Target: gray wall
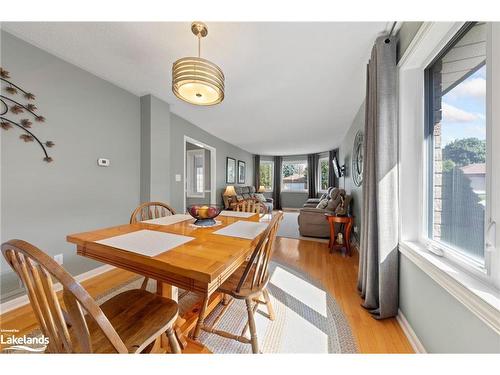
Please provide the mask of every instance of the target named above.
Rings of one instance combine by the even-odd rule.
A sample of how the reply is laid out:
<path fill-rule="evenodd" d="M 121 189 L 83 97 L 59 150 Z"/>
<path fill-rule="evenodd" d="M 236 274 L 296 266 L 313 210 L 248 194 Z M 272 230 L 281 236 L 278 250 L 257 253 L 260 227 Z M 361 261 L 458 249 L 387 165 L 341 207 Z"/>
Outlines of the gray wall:
<path fill-rule="evenodd" d="M 34 143 L 24 143 L 19 138 L 20 133 L 15 129 L 1 132 L 1 242 L 17 237 L 32 242 L 51 255 L 64 254 L 64 265 L 72 274 L 79 274 L 96 267 L 98 263 L 76 255 L 75 246 L 65 242 L 66 235 L 128 222 L 131 210 L 139 203 L 140 105 L 137 97 L 95 76 L 2 31 L 1 36 L 2 67 L 9 71 L 14 82 L 35 94 L 39 113 L 46 117 L 46 123 L 33 125 L 33 131 L 43 140 L 53 140 L 56 146 L 49 151 L 55 160 L 49 164 L 42 161 L 42 150 Z M 15 276 L 1 256 L 2 295 L 8 295 L 18 284 Z M 111 166 L 106 168 L 97 166 L 98 157 L 110 158 Z"/>
<path fill-rule="evenodd" d="M 171 116 L 171 132 L 170 137 L 171 159 L 170 169 L 172 177 L 177 174 L 184 175 L 184 170 L 183 156 L 184 150 L 184 135 L 216 148 L 216 194 L 217 204 L 222 204 L 222 193 L 226 186 L 225 178 L 226 158 L 228 156 L 238 160 L 246 161 L 246 183 L 242 185 L 253 185 L 253 154 L 247 152 L 216 137 L 192 124 L 186 120 L 172 113 Z M 170 184 L 171 188 L 171 202 L 176 210 L 182 211 L 183 193 L 183 182 L 176 182 L 174 178 L 171 178 Z"/>
<path fill-rule="evenodd" d="M 427 275 L 410 260 L 401 254 L 400 259 L 400 308 L 427 351 L 431 353 L 500 353 L 500 337 L 469 310 Z"/>
<path fill-rule="evenodd" d="M 170 172 L 170 108 L 169 104 L 151 95 L 147 95 L 140 98 L 141 110 L 141 189 L 140 194 L 141 202 L 153 201 L 170 202 L 170 195 L 169 186 L 171 177 Z"/>
<path fill-rule="evenodd" d="M 424 22 L 404 22 L 400 29 L 398 33 L 399 38 L 398 49 L 398 60 L 402 56 L 408 47 L 423 23 Z"/>
<path fill-rule="evenodd" d="M 344 163 L 346 167 L 346 176 L 339 179 L 339 186 L 343 188 L 345 180 L 345 191 L 352 196 L 351 210 L 355 217 L 354 224 L 355 227 L 354 232 L 357 240 L 359 241 L 359 235 L 361 228 L 361 216 L 362 194 L 362 186 L 358 187 L 353 183 L 352 176 L 352 154 L 354 139 L 357 132 L 364 129 L 365 117 L 365 104 L 363 102 L 358 111 L 339 148 L 339 163 Z"/>

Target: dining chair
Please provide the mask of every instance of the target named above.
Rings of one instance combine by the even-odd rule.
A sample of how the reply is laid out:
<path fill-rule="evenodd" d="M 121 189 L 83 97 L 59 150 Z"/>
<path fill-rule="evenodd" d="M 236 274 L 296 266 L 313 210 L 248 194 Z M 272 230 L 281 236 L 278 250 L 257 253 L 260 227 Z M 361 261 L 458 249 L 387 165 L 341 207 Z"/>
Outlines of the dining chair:
<path fill-rule="evenodd" d="M 142 221 L 164 217 L 173 215 L 177 214 L 174 208 L 167 204 L 162 202 L 146 202 L 139 205 L 133 212 L 130 219 L 130 224 L 133 224 Z M 149 281 L 149 277 L 145 277 L 140 288 L 145 290 Z"/>
<path fill-rule="evenodd" d="M 178 306 L 176 302 L 141 289 L 128 290 L 113 297 L 99 306 L 84 288 L 52 258 L 36 247 L 22 240 L 11 240 L 1 245 L 2 252 L 7 261 L 20 278 L 26 288 L 31 306 L 44 336 L 50 338 L 46 350 L 51 353 L 139 353 L 151 348 L 151 352 L 161 352 L 161 343 L 168 341 L 171 352 L 180 353 L 180 348 L 172 327 L 178 315 Z M 56 293 L 53 281 L 61 283 L 63 307 Z"/>
<path fill-rule="evenodd" d="M 272 254 L 274 241 L 276 237 L 277 230 L 283 217 L 283 212 L 278 212 L 272 219 L 248 260 L 233 273 L 216 291 L 233 297 L 223 308 L 210 326 L 204 324 L 206 305 L 208 301 L 208 296 L 204 300 L 197 325 L 193 334 L 193 338 L 197 339 L 201 330 L 244 343 L 251 344 L 253 353 L 259 353 L 259 349 L 254 315 L 257 309 L 260 304 L 265 304 L 268 311 L 268 319 L 275 320 L 274 311 L 266 288 L 270 278 L 268 271 L 269 262 Z M 215 329 L 216 326 L 230 306 L 234 299 L 241 300 L 245 300 L 248 318 L 248 320 L 240 335 L 236 335 L 226 331 Z M 245 335 L 248 329 L 250 330 L 250 339 Z M 262 296 L 264 300 L 259 299 Z"/>
<path fill-rule="evenodd" d="M 235 211 L 240 212 L 258 213 L 261 219 L 266 213 L 266 207 L 258 201 L 257 200 L 249 199 L 250 200 L 245 200 L 236 204 L 234 208 Z"/>
<path fill-rule="evenodd" d="M 142 221 L 159 218 L 177 214 L 174 208 L 167 204 L 162 202 L 146 202 L 139 205 L 133 212 L 130 219 L 131 224 Z"/>

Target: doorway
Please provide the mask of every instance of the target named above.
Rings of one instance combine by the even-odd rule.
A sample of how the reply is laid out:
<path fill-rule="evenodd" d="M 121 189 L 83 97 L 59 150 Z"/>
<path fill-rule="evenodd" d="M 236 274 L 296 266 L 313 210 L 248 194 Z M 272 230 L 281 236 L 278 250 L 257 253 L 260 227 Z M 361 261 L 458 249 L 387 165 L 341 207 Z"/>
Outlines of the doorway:
<path fill-rule="evenodd" d="M 183 203 L 185 213 L 188 206 L 195 204 L 216 204 L 216 148 L 188 136 L 184 136 L 184 204 Z"/>

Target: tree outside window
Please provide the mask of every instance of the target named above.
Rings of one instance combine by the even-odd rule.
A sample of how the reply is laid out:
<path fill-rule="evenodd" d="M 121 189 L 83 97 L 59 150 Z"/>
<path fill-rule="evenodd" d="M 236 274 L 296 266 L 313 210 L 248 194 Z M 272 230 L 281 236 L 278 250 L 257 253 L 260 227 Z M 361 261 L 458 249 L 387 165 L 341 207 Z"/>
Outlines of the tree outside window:
<path fill-rule="evenodd" d="M 320 191 L 327 191 L 329 183 L 329 169 L 328 158 L 320 158 L 319 160 L 318 167 L 319 171 L 318 172 L 319 184 L 318 182 L 319 190 Z"/>
<path fill-rule="evenodd" d="M 261 161 L 260 164 L 260 185 L 264 186 L 266 192 L 270 192 L 273 191 L 274 168 L 274 163 L 271 161 Z"/>

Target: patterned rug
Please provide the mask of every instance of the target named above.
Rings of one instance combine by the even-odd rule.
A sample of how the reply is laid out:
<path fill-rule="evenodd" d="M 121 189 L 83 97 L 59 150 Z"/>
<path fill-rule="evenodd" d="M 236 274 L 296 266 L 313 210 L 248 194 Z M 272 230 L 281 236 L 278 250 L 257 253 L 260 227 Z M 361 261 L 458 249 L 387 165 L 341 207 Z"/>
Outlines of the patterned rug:
<path fill-rule="evenodd" d="M 258 336 L 259 348 L 262 353 L 357 353 L 357 347 L 349 325 L 339 306 L 329 293 L 318 283 L 302 272 L 272 261 L 269 269 L 272 276 L 268 288 L 275 313 L 275 320 L 271 321 L 266 317 L 267 311 L 265 305 L 260 305 L 255 316 Z M 199 340 L 211 351 L 218 354 L 235 353 L 251 353 L 251 346 L 213 334 L 202 332 Z M 241 332 L 247 321 L 246 307 L 244 301 L 235 300 L 217 325 L 217 328 L 237 334 Z M 133 280 L 109 290 L 95 299 L 99 304 L 124 291 L 140 287 L 143 278 L 139 277 Z M 180 315 L 187 311 L 200 297 L 193 293 L 185 293 L 179 289 L 180 299 L 179 303 Z M 206 324 L 211 324 L 222 307 L 219 305 L 206 319 Z M 155 288 L 155 282 L 151 279 L 146 288 L 152 292 Z M 38 330 L 31 335 L 40 334 Z"/>

